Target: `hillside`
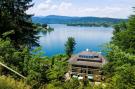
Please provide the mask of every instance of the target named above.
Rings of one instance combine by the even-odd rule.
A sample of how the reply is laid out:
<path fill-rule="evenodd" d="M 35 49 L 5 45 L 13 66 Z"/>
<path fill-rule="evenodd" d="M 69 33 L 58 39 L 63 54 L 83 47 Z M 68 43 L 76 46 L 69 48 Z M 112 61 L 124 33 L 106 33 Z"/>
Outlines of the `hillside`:
<path fill-rule="evenodd" d="M 122 19 L 112 18 L 108 18 L 94 17 L 74 17 L 62 16 L 52 15 L 48 15 L 50 16 L 40 17 L 41 16 L 37 17 L 32 17 L 32 21 L 35 23 L 39 23 L 43 24 L 41 23 L 52 24 L 61 24 L 76 23 L 97 23 L 106 22 L 113 23 L 117 23 L 121 21 L 126 21 L 126 19 Z"/>

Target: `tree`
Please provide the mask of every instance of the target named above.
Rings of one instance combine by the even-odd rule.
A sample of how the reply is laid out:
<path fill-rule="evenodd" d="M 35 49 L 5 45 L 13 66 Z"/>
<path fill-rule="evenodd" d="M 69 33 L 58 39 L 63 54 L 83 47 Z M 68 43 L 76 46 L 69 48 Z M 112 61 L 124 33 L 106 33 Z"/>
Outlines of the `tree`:
<path fill-rule="evenodd" d="M 68 40 L 65 45 L 65 50 L 66 54 L 70 57 L 73 53 L 75 48 L 76 43 L 74 38 L 73 37 L 69 37 Z"/>
<path fill-rule="evenodd" d="M 38 37 L 36 36 L 37 32 L 33 29 L 35 28 L 33 25 L 31 18 L 32 15 L 30 15 L 26 14 L 26 10 L 28 10 L 33 4 L 31 6 L 30 2 L 33 0 L 0 0 L 0 38 L 7 39 L 5 38 L 9 37 L 16 48 L 23 48 L 24 46 L 28 46 L 30 48 L 32 46 L 36 46 L 38 45 L 37 42 Z M 9 32 L 12 31 L 12 34 L 9 34 L 5 36 L 5 32 Z"/>
<path fill-rule="evenodd" d="M 42 27 L 47 28 L 48 25 L 46 24 L 42 24 Z"/>
<path fill-rule="evenodd" d="M 107 80 L 108 82 L 107 87 L 106 85 L 106 89 L 134 89 L 135 87 L 135 69 L 134 71 L 135 66 L 131 66 L 130 64 L 125 64 L 122 66 L 120 66 L 115 69 L 117 70 L 116 73 L 115 72 L 114 76 Z"/>
<path fill-rule="evenodd" d="M 135 87 L 135 70 L 134 72 L 135 65 L 134 67 L 135 61 L 135 29 L 135 15 L 132 15 L 128 18 L 130 19 L 126 22 L 123 22 L 114 26 L 115 29 L 113 33 L 114 35 L 112 39 L 111 45 L 109 45 L 108 49 L 109 49 L 106 54 L 108 55 L 106 56 L 109 62 L 104 66 L 103 71 L 103 72 L 106 77 L 106 85 L 105 89 L 134 89 Z"/>
<path fill-rule="evenodd" d="M 113 34 L 114 34 L 113 38 L 112 39 L 112 43 L 118 46 L 124 51 L 134 54 L 135 54 L 135 15 L 131 15 L 129 18 L 128 22 L 126 23 L 124 22 L 114 26 L 115 29 Z"/>
<path fill-rule="evenodd" d="M 66 55 L 57 55 L 53 57 L 52 60 L 50 58 L 51 62 L 50 60 L 51 64 L 51 67 L 49 69 L 47 75 L 49 76 L 47 76 L 50 81 L 55 81 L 53 80 L 58 81 L 64 81 L 65 72 L 66 74 L 68 70 L 68 66 L 67 59 L 68 59 Z M 52 66 L 52 62 L 53 60 L 53 64 Z"/>
<path fill-rule="evenodd" d="M 112 44 L 108 46 L 110 48 L 107 48 L 111 51 L 108 51 L 107 55 L 108 63 L 104 66 L 103 71 L 103 72 L 106 77 L 106 83 L 109 83 L 107 84 L 105 89 L 133 89 L 135 88 L 134 84 L 135 80 L 135 71 L 133 69 L 135 68 L 134 63 L 135 65 L 135 55 L 133 55 L 129 53 L 127 53 L 123 51 L 117 46 L 113 44 Z"/>

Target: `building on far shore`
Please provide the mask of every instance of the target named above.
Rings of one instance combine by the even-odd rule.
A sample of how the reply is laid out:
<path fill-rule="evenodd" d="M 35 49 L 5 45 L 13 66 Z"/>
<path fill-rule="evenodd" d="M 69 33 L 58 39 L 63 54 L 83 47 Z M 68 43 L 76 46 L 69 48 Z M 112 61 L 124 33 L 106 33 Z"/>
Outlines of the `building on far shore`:
<path fill-rule="evenodd" d="M 102 80 L 102 76 L 101 72 L 102 73 L 101 69 L 106 62 L 106 59 L 102 56 L 100 52 L 96 52 L 90 51 L 88 49 L 85 51 L 81 52 L 77 55 L 72 56 L 69 60 L 68 62 L 69 62 L 70 69 L 70 73 L 71 77 L 75 77 L 81 80 L 82 79 L 89 79 L 95 81 L 100 81 Z"/>

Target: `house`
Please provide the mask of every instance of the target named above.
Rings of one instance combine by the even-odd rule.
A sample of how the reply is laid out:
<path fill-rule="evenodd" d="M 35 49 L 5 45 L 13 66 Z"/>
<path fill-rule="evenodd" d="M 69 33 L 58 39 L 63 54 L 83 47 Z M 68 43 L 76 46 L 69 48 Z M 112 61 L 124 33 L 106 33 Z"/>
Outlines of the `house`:
<path fill-rule="evenodd" d="M 68 62 L 69 62 L 70 70 L 70 75 L 73 77 L 75 77 L 79 79 L 89 79 L 95 81 L 101 81 L 102 78 L 101 71 L 102 73 L 101 69 L 106 62 L 106 59 L 100 54 L 102 53 L 90 51 L 88 49 L 85 51 L 81 52 L 77 55 L 71 57 Z"/>

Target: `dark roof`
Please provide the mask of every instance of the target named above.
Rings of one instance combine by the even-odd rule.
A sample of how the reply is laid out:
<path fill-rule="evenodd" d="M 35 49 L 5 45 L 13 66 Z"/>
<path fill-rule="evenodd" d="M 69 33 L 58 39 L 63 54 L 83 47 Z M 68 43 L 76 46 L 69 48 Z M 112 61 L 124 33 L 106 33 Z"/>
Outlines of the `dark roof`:
<path fill-rule="evenodd" d="M 101 68 L 104 63 L 105 65 L 106 61 L 105 59 L 100 53 L 96 52 L 88 51 L 84 51 L 80 53 L 79 54 L 74 56 L 70 58 L 68 62 L 70 63 L 68 64 L 77 65 L 81 65 L 85 66 L 96 67 Z M 80 54 L 82 56 L 87 56 L 85 58 L 81 57 L 80 58 Z M 89 56 L 93 56 L 93 58 L 88 58 Z M 94 56 L 99 56 L 95 58 Z"/>
<path fill-rule="evenodd" d="M 98 52 L 88 51 L 83 51 L 78 54 L 80 55 L 84 55 L 88 56 L 91 55 L 98 56 L 100 54 Z"/>

